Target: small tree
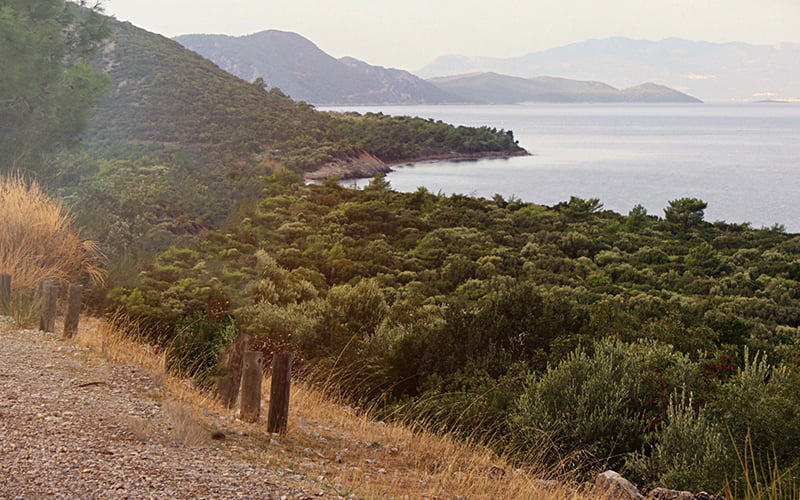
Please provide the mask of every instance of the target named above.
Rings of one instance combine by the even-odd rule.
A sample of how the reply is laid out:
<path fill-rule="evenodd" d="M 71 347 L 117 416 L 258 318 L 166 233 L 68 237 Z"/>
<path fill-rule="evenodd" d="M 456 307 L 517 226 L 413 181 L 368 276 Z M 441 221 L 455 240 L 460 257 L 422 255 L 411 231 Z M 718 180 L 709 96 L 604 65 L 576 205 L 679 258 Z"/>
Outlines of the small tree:
<path fill-rule="evenodd" d="M 681 198 L 675 200 L 669 201 L 669 206 L 664 209 L 666 221 L 670 223 L 678 226 L 685 231 L 698 227 L 703 220 L 704 215 L 704 211 L 707 207 L 707 203 L 697 198 Z"/>

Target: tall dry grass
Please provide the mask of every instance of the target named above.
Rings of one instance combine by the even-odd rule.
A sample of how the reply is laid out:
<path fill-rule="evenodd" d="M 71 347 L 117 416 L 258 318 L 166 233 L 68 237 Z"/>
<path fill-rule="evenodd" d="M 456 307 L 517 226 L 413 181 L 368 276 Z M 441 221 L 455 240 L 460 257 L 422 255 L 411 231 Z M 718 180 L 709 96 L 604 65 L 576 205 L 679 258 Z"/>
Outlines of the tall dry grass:
<path fill-rule="evenodd" d="M 0 178 L 0 273 L 11 274 L 14 293 L 13 305 L 22 310 L 31 304 L 25 298 L 30 296 L 39 278 L 48 278 L 58 283 L 90 281 L 95 284 L 103 282 L 102 256 L 95 243 L 84 238 L 74 224 L 74 218 L 64 206 L 61 200 L 51 197 L 35 182 L 29 182 L 17 174 Z"/>
<path fill-rule="evenodd" d="M 554 473 L 552 468 L 542 464 L 532 465 L 522 470 L 480 444 L 465 444 L 458 439 L 413 429 L 399 423 L 377 421 L 368 414 L 348 407 L 330 396 L 297 380 L 292 385 L 288 433 L 282 437 L 267 433 L 265 424 L 270 385 L 268 376 L 263 385 L 262 418 L 254 425 L 236 420 L 236 411 L 224 408 L 216 398 L 168 371 L 167 353 L 144 343 L 145 336 L 134 323 L 121 316 L 107 320 L 82 318 L 82 326 L 73 341 L 95 351 L 110 362 L 137 365 L 149 371 L 166 389 L 164 411 L 169 414 L 179 432 L 175 439 L 188 445 L 208 442 L 211 430 L 219 428 L 231 433 L 231 451 L 241 450 L 243 459 L 268 463 L 277 470 L 291 469 L 300 475 L 319 479 L 314 487 L 323 490 L 325 498 L 353 497 L 369 499 L 417 499 L 430 498 L 581 500 L 588 497 L 584 490 L 570 486 L 568 475 Z M 133 426 L 139 428 L 142 439 L 149 439 L 148 422 L 139 422 Z M 594 500 L 603 500 L 604 496 L 593 496 Z M 558 483 L 547 479 L 567 480 Z"/>

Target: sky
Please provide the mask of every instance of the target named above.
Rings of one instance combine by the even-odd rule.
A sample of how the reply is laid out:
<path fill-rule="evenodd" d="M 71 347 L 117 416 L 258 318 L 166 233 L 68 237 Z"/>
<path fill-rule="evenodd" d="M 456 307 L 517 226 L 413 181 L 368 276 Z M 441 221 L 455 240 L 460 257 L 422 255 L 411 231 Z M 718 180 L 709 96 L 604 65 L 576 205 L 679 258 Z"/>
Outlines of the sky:
<path fill-rule="evenodd" d="M 107 13 L 145 29 L 171 37 L 183 34 L 200 33 L 243 35 L 270 29 L 296 32 L 311 40 L 324 51 L 336 57 L 351 56 L 371 64 L 415 71 L 430 63 L 438 56 L 456 54 L 473 56 L 514 57 L 588 39 L 615 36 L 652 40 L 676 37 L 697 41 L 726 42 L 738 41 L 755 44 L 775 44 L 783 42 L 800 42 L 800 0 L 428 0 L 100 0 Z"/>

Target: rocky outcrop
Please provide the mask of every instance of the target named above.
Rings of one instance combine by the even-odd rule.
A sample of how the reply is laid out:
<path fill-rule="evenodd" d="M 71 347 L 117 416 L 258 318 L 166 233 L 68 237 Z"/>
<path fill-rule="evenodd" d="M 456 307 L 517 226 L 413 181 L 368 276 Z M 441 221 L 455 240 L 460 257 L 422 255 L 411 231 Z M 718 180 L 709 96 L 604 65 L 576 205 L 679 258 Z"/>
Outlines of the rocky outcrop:
<path fill-rule="evenodd" d="M 636 486 L 613 470 L 608 470 L 598 475 L 594 484 L 591 495 L 594 498 L 601 498 L 609 500 L 645 500 L 644 496 L 640 494 Z"/>
<path fill-rule="evenodd" d="M 641 494 L 636 486 L 616 472 L 612 470 L 608 470 L 598 475 L 592 488 L 590 497 L 605 500 L 727 500 L 722 496 L 712 495 L 705 492 L 695 493 L 687 491 L 672 490 L 664 488 L 657 488 L 651 491 L 646 497 Z"/>
<path fill-rule="evenodd" d="M 337 177 L 341 179 L 371 178 L 380 173 L 387 173 L 391 172 L 391 168 L 385 163 L 379 159 L 367 153 L 364 153 L 357 157 L 347 160 L 339 160 L 325 164 L 317 170 L 304 175 L 304 179 L 308 181 L 320 181 L 332 177 Z"/>
<path fill-rule="evenodd" d="M 330 162 L 315 171 L 304 174 L 304 180 L 309 181 L 320 181 L 335 176 L 342 180 L 364 178 L 370 178 L 380 173 L 388 173 L 392 171 L 392 166 L 416 163 L 446 161 L 467 161 L 483 159 L 504 158 L 519 156 L 531 156 L 526 150 L 510 153 L 506 152 L 450 153 L 429 155 L 406 159 L 388 164 L 370 154 L 364 153 L 355 158 Z"/>
<path fill-rule="evenodd" d="M 724 496 L 711 495 L 705 492 L 701 492 L 695 494 L 688 491 L 681 491 L 662 488 L 657 488 L 648 493 L 648 499 L 657 500 L 726 500 Z"/>

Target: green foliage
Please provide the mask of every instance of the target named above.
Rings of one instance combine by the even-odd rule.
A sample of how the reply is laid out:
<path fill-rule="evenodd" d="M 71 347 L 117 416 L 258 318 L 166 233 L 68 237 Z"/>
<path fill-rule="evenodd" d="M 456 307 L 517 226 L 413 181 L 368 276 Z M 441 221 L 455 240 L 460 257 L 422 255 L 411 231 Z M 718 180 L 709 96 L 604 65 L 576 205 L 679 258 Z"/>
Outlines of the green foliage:
<path fill-rule="evenodd" d="M 189 376 L 203 383 L 212 383 L 216 377 L 223 375 L 224 368 L 218 365 L 219 356 L 226 347 L 235 341 L 238 334 L 235 324 L 228 318 L 213 320 L 200 316 L 190 316 L 181 320 L 176 326 L 175 332 L 168 347 L 168 359 L 172 364 L 170 368 Z"/>
<path fill-rule="evenodd" d="M 29 174 L 45 175 L 41 166 L 44 156 L 72 145 L 83 130 L 91 107 L 97 102 L 107 79 L 93 71 L 86 61 L 97 45 L 108 33 L 97 7 L 87 9 L 84 1 L 77 5 L 58 0 L 5 0 L 0 3 L 0 56 L 3 66 L 0 78 L 0 169 L 5 171 L 22 170 Z"/>
<path fill-rule="evenodd" d="M 709 404 L 708 410 L 729 432 L 738 450 L 746 449 L 764 463 L 773 457 L 779 467 L 794 466 L 800 453 L 800 421 L 797 417 L 800 413 L 800 381 L 797 374 L 784 366 L 771 366 L 763 354 L 749 356 L 745 353 L 744 364 L 737 374 L 721 386 L 714 401 Z"/>
<path fill-rule="evenodd" d="M 529 379 L 512 415 L 519 439 L 533 443 L 544 432 L 554 440 L 556 452 L 565 455 L 581 450 L 587 451 L 598 460 L 607 460 L 614 466 L 619 464 L 621 455 L 640 449 L 654 425 L 664 417 L 664 399 L 676 389 L 686 389 L 693 379 L 695 368 L 688 358 L 674 351 L 671 346 L 648 341 L 631 344 L 606 339 L 594 346 L 594 352 L 588 353 L 580 347 L 560 363 Z"/>
<path fill-rule="evenodd" d="M 665 220 L 669 223 L 684 231 L 687 231 L 698 226 L 703 221 L 704 211 L 707 207 L 707 203 L 699 199 L 693 198 L 680 198 L 669 202 L 669 206 L 664 209 L 665 216 Z"/>
<path fill-rule="evenodd" d="M 653 436 L 655 442 L 649 453 L 641 452 L 633 455 L 626 463 L 626 468 L 634 475 L 643 479 L 648 486 L 654 487 L 667 485 L 671 488 L 693 491 L 720 491 L 727 485 L 735 470 L 736 464 L 731 440 L 724 427 L 703 408 L 698 409 L 691 398 L 682 393 L 671 397 L 665 420 L 658 433 Z"/>
<path fill-rule="evenodd" d="M 794 399 L 775 385 L 743 381 L 745 347 L 765 352 L 784 368 L 770 366 L 762 380 L 774 379 L 793 389 L 799 355 L 798 254 L 791 252 L 793 237 L 776 231 L 698 223 L 689 232 L 677 231 L 676 225 L 639 212 L 628 218 L 600 209 L 599 201 L 575 199 L 553 208 L 513 201 L 437 195 L 424 190 L 399 194 L 379 178 L 366 190 L 347 189 L 334 182 L 305 186 L 298 175 L 282 170 L 265 179 L 262 200 L 243 209 L 239 220 L 164 253 L 140 275 L 140 287 L 117 291 L 117 299 L 145 319 L 173 324 L 188 316 L 205 314 L 224 297 L 240 329 L 256 336 L 266 349 L 290 348 L 304 359 L 312 380 L 337 380 L 340 393 L 385 414 L 423 419 L 436 429 L 473 437 L 482 436 L 504 451 L 517 453 L 545 439 L 561 457 L 587 449 L 595 459 L 629 467 L 641 480 L 716 485 L 726 482 L 730 452 L 712 460 L 716 432 L 742 437 L 748 430 L 775 449 L 780 469 L 790 469 L 798 435 Z M 666 437 L 682 444 L 696 439 L 702 448 L 675 455 Z M 693 405 L 668 402 L 675 393 L 693 393 Z M 754 406 L 735 403 L 740 395 L 753 393 Z M 709 467 L 690 467 L 692 461 L 702 459 Z M 777 414 L 778 428 L 765 417 Z"/>

